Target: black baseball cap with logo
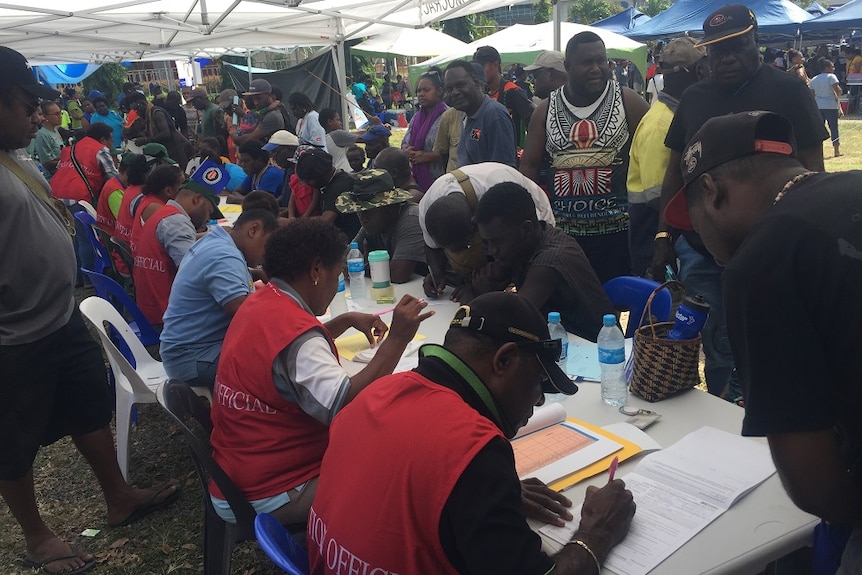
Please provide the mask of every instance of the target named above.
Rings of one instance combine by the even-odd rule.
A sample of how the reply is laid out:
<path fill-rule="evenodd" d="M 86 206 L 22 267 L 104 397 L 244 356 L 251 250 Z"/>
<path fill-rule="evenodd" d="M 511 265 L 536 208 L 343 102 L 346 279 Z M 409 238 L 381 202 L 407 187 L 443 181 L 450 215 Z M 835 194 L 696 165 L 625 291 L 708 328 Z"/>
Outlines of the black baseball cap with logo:
<path fill-rule="evenodd" d="M 704 37 L 696 46 L 700 47 L 712 44 L 741 36 L 757 29 L 757 22 L 755 14 L 747 7 L 741 4 L 728 4 L 712 12 L 704 21 L 703 26 Z"/>
<path fill-rule="evenodd" d="M 703 174 L 725 163 L 751 154 L 768 153 L 796 157 L 796 147 L 791 124 L 782 116 L 771 112 L 761 111 L 751 111 L 710 118 L 690 140 L 683 152 L 680 166 L 684 184 L 667 205 L 664 212 L 665 221 L 674 228 L 685 230 L 692 229 L 686 196 L 687 187 Z"/>
<path fill-rule="evenodd" d="M 547 376 L 543 381 L 542 388 L 544 393 L 561 393 L 573 396 L 579 388 L 557 364 L 562 350 L 562 345 L 559 339 L 551 339 L 544 316 L 527 298 L 511 292 L 492 292 L 478 296 L 467 305 L 460 306 L 450 325 L 450 329 L 469 329 L 500 342 L 514 342 L 519 348 L 534 351 Z"/>
<path fill-rule="evenodd" d="M 38 82 L 29 64 L 24 56 L 11 48 L 0 46 L 0 76 L 5 84 L 15 86 L 39 98 L 53 100 L 60 96 L 59 92 Z"/>

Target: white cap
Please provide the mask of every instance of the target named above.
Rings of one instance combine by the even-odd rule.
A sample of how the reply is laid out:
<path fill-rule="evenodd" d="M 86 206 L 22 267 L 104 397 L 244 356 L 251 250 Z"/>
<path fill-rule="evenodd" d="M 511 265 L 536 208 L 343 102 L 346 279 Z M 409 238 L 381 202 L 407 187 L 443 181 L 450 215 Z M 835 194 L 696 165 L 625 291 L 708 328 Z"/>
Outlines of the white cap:
<path fill-rule="evenodd" d="M 261 148 L 266 151 L 271 151 L 280 146 L 299 146 L 299 141 L 296 135 L 287 130 L 278 130 L 271 136 L 267 144 L 266 144 Z"/>

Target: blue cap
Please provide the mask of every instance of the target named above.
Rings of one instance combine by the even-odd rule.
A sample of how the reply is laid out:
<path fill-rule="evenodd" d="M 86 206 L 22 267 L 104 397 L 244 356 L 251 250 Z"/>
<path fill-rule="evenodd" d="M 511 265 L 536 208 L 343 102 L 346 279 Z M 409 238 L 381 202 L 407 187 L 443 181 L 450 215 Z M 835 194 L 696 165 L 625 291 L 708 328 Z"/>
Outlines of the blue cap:
<path fill-rule="evenodd" d="M 561 319 L 560 314 L 559 312 L 549 312 L 547 317 L 549 323 L 560 323 Z"/>
<path fill-rule="evenodd" d="M 359 138 L 362 140 L 367 142 L 382 137 L 387 137 L 391 136 L 391 131 L 384 126 L 380 125 L 374 125 L 367 129 L 365 133 Z"/>
<path fill-rule="evenodd" d="M 612 314 L 605 314 L 603 317 L 603 325 L 606 326 L 612 326 L 616 325 L 617 321 L 616 315 Z"/>
<path fill-rule="evenodd" d="M 350 249 L 358 249 L 358 242 L 351 242 L 349 245 Z"/>

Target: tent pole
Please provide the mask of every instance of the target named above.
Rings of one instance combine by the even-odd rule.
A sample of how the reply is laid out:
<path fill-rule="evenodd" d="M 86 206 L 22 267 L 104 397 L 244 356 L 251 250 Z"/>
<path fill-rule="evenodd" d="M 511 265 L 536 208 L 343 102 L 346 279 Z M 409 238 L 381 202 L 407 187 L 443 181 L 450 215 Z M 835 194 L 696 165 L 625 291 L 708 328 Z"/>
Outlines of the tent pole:
<path fill-rule="evenodd" d="M 337 18 L 337 32 L 336 50 L 332 52 L 336 67 L 340 92 L 344 95 L 348 94 L 346 79 L 346 62 L 344 40 L 344 33 L 343 18 Z M 341 116 L 346 126 L 349 125 L 350 111 L 344 97 L 341 100 Z"/>
<path fill-rule="evenodd" d="M 249 86 L 253 80 L 251 66 L 252 68 L 252 60 L 250 48 L 246 50 L 247 62 L 247 67 Z"/>
<path fill-rule="evenodd" d="M 561 51 L 560 27 L 561 29 L 561 8 L 559 0 L 553 0 L 552 2 L 553 32 L 553 49 L 557 51 Z"/>

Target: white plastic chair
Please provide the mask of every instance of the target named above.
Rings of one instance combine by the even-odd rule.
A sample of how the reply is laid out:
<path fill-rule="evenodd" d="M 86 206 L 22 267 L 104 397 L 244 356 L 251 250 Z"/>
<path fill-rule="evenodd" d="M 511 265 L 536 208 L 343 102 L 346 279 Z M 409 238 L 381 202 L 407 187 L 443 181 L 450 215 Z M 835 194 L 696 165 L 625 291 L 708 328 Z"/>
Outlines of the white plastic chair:
<path fill-rule="evenodd" d="M 78 204 L 82 207 L 96 220 L 98 221 L 97 212 L 93 205 L 88 202 L 83 200 L 78 200 Z"/>
<path fill-rule="evenodd" d="M 117 457 L 122 476 L 128 479 L 129 455 L 129 436 L 131 412 L 134 405 L 144 403 L 156 403 L 158 389 L 169 380 L 162 363 L 152 358 L 124 318 L 119 313 L 109 302 L 101 298 L 93 296 L 86 299 L 80 305 L 81 312 L 97 329 L 103 347 L 108 357 L 115 381 L 116 407 Z M 133 368 L 110 338 L 104 323 L 110 324 L 123 339 L 134 357 L 137 367 Z M 197 394 L 206 397 L 211 401 L 211 392 L 205 388 L 193 388 Z"/>

